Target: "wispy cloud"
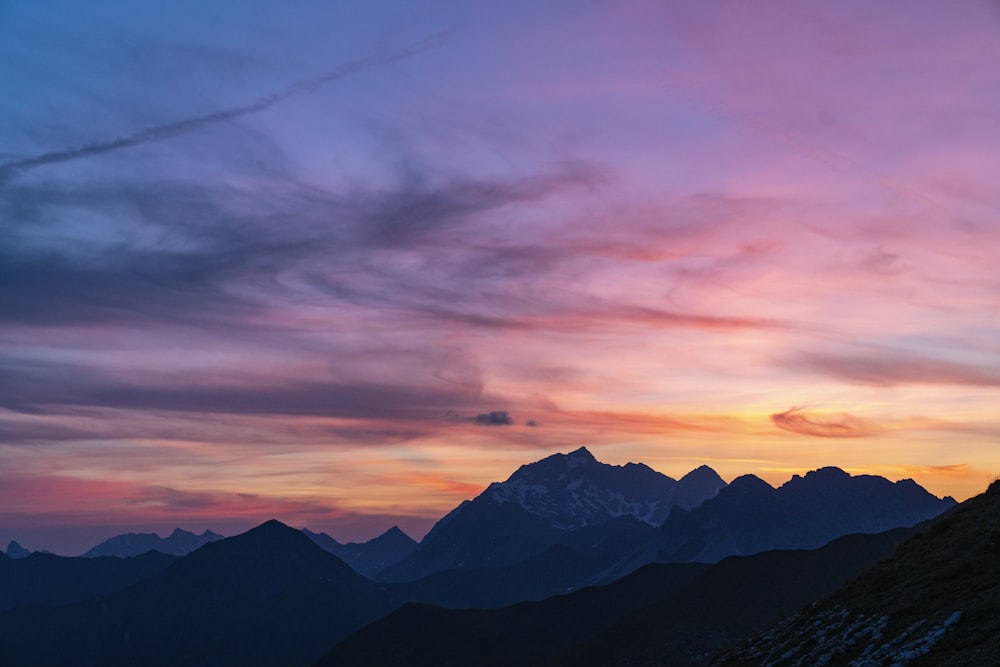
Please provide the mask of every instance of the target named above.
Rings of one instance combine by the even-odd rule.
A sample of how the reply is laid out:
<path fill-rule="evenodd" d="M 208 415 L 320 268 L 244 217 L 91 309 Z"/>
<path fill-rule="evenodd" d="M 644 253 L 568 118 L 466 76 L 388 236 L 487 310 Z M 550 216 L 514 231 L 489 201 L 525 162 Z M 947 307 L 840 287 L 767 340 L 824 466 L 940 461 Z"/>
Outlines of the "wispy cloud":
<path fill-rule="evenodd" d="M 848 413 L 827 414 L 812 416 L 805 413 L 801 408 L 794 407 L 780 413 L 771 414 L 771 420 L 777 427 L 787 431 L 807 435 L 828 438 L 853 438 L 870 436 L 878 433 L 878 428 L 869 422 Z"/>

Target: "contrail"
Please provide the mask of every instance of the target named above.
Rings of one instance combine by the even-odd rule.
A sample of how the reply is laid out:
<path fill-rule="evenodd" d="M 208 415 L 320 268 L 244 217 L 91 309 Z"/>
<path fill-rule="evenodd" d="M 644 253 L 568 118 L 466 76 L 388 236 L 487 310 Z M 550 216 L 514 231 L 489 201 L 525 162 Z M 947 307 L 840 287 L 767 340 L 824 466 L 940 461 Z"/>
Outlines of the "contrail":
<path fill-rule="evenodd" d="M 284 89 L 266 95 L 249 104 L 192 117 L 144 129 L 120 138 L 86 144 L 5 163 L 0 165 L 0 183 L 39 167 L 91 157 L 142 144 L 164 140 L 196 129 L 203 126 L 226 121 L 265 110 L 292 97 L 310 93 L 327 84 L 354 74 L 402 60 L 438 47 L 458 29 L 454 28 L 432 35 L 391 53 L 380 55 L 373 55 L 345 63 L 333 70 L 315 78 L 294 84 Z"/>

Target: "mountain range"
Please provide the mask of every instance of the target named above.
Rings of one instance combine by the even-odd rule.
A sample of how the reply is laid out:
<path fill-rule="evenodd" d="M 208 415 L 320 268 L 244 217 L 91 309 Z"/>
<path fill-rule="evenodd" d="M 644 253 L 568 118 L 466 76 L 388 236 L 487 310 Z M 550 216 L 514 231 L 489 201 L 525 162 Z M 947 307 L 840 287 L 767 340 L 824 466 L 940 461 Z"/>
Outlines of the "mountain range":
<path fill-rule="evenodd" d="M 273 520 L 234 538 L 211 539 L 181 558 L 153 551 L 134 557 L 65 558 L 37 553 L 17 561 L 0 554 L 0 581 L 9 594 L 0 610 L 0 664 L 157 665 L 307 665 L 344 640 L 330 655 L 369 657 L 393 650 L 396 663 L 424 664 L 427 646 L 446 646 L 469 659 L 478 637 L 512 662 L 581 664 L 586 655 L 616 657 L 627 644 L 635 655 L 660 655 L 664 646 L 647 643 L 667 632 L 672 656 L 702 661 L 781 614 L 790 614 L 891 553 L 908 526 L 937 515 L 956 504 L 950 499 L 936 499 L 913 482 L 893 482 L 826 468 L 793 479 L 776 489 L 749 475 L 727 484 L 705 466 L 676 481 L 640 464 L 607 466 L 583 448 L 526 465 L 446 515 L 418 545 L 396 528 L 365 544 L 341 544 L 326 534 L 295 530 Z M 536 651 L 533 658 L 510 651 L 516 647 Z"/>
<path fill-rule="evenodd" d="M 633 664 L 702 665 L 706 657 L 773 620 L 835 590 L 843 582 L 886 557 L 914 529 L 896 529 L 882 534 L 845 536 L 817 550 L 771 551 L 745 557 L 730 557 L 716 564 L 694 563 L 651 564 L 607 586 L 587 588 L 566 595 L 494 609 L 450 609 L 410 603 L 352 635 L 326 655 L 318 664 L 338 667 L 405 664 L 414 667 L 478 665 L 596 665 Z"/>
<path fill-rule="evenodd" d="M 506 482 L 492 484 L 473 500 L 465 501 L 439 521 L 408 557 L 382 571 L 377 578 L 387 582 L 414 581 L 442 571 L 478 569 L 501 570 L 543 555 L 554 548 L 587 550 L 593 566 L 567 585 L 567 589 L 609 582 L 652 562 L 714 562 L 730 555 L 746 555 L 769 549 L 813 549 L 839 536 L 858 532 L 873 533 L 910 525 L 937 515 L 955 504 L 952 498 L 937 499 L 910 479 L 894 483 L 876 476 L 852 476 L 837 468 L 823 468 L 792 479 L 776 489 L 754 475 L 741 476 L 728 485 L 705 465 L 676 481 L 640 464 L 614 466 L 598 462 L 588 450 L 581 448 L 568 454 L 557 454 L 518 469 Z"/>
<path fill-rule="evenodd" d="M 676 507 L 696 507 L 726 487 L 725 483 L 711 468 L 701 467 L 677 481 L 642 464 L 629 463 L 623 466 L 614 466 L 597 461 L 585 447 L 567 454 L 556 454 L 520 468 L 505 481 L 492 484 L 475 499 L 461 503 L 434 526 L 411 555 L 380 573 L 379 579 L 385 581 L 411 581 L 439 572 L 453 569 L 500 568 L 525 561 L 557 545 L 571 545 L 579 542 L 579 532 L 587 531 L 587 546 L 597 545 L 606 540 L 602 527 L 608 527 L 613 534 L 621 524 L 615 519 L 628 518 L 652 528 L 660 525 Z"/>
<path fill-rule="evenodd" d="M 128 533 L 110 538 L 92 548 L 82 555 L 87 558 L 102 556 L 115 556 L 121 558 L 136 556 L 152 550 L 170 555 L 183 556 L 210 542 L 223 539 L 223 536 L 208 530 L 199 535 L 177 528 L 167 538 L 161 538 L 157 533 Z"/>

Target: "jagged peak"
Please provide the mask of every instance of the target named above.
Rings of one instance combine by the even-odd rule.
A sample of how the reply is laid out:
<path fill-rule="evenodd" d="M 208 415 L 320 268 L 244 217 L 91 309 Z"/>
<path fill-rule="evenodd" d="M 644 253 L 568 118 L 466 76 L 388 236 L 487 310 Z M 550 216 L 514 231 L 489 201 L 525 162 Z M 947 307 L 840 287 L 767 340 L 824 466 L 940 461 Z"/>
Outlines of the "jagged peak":
<path fill-rule="evenodd" d="M 821 482 L 830 482 L 854 479 L 851 475 L 840 468 L 835 466 L 824 466 L 808 471 L 803 475 L 793 474 L 789 480 L 782 486 L 797 487 L 804 482 L 812 483 Z"/>
<path fill-rule="evenodd" d="M 398 542 L 417 543 L 413 539 L 402 530 L 398 526 L 394 525 L 386 531 L 369 541 L 369 543 Z"/>
<path fill-rule="evenodd" d="M 763 479 L 752 474 L 745 474 L 733 479 L 727 487 L 732 490 L 738 490 L 761 491 L 761 490 L 774 491 L 775 489 Z"/>
<path fill-rule="evenodd" d="M 31 554 L 30 550 L 26 549 L 15 540 L 11 540 L 8 545 L 6 551 L 6 555 L 13 559 L 18 559 L 26 557 Z"/>
<path fill-rule="evenodd" d="M 586 447 L 581 447 L 568 453 L 555 453 L 532 463 L 522 465 L 505 481 L 510 482 L 526 474 L 536 473 L 540 471 L 561 470 L 571 470 L 585 465 L 600 464 Z"/>
<path fill-rule="evenodd" d="M 247 535 L 253 534 L 258 535 L 284 534 L 297 533 L 300 532 L 276 519 L 270 519 L 242 534 Z"/>
<path fill-rule="evenodd" d="M 381 536 L 389 536 L 396 537 L 400 536 L 405 537 L 412 540 L 410 536 L 397 525 L 393 525 L 393 526 L 384 532 Z"/>
<path fill-rule="evenodd" d="M 579 464 L 597 462 L 597 460 L 589 450 L 584 446 L 581 447 L 565 455 L 568 460 L 572 463 Z"/>
<path fill-rule="evenodd" d="M 827 478 L 831 479 L 838 478 L 847 478 L 852 476 L 842 469 L 835 466 L 824 466 L 808 472 L 806 473 L 805 478 Z"/>
<path fill-rule="evenodd" d="M 258 547 L 263 546 L 267 549 L 277 545 L 304 544 L 315 546 L 315 542 L 304 533 L 275 519 L 271 519 L 245 532 L 233 537 L 218 541 L 209 543 L 209 546 L 228 544 L 232 545 L 239 544 L 252 544 Z"/>
<path fill-rule="evenodd" d="M 717 472 L 712 468 L 704 464 L 692 470 L 680 478 L 681 481 L 686 480 L 702 479 L 715 480 L 725 483 Z"/>

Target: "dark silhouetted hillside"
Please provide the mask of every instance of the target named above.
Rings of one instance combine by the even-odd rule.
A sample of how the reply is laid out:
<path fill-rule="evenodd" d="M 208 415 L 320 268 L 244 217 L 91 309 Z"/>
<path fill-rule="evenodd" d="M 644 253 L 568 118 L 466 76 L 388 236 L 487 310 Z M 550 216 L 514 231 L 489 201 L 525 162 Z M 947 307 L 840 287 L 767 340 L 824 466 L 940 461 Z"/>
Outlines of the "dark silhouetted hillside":
<path fill-rule="evenodd" d="M 585 528 L 567 535 L 567 544 L 558 544 L 524 561 L 500 568 L 454 569 L 436 573 L 416 581 L 394 585 L 410 599 L 453 608 L 476 607 L 485 608 L 503 606 L 526 600 L 539 600 L 554 595 L 568 593 L 584 586 L 608 583 L 618 578 L 619 564 L 654 539 L 656 529 L 634 518 L 626 516 L 613 519 L 599 526 Z"/>
<path fill-rule="evenodd" d="M 593 636 L 629 611 L 652 603 L 680 587 L 710 566 L 692 563 L 649 566 L 609 586 L 584 589 L 573 594 L 491 610 L 448 610 L 424 604 L 407 604 L 382 620 L 373 623 L 346 640 L 325 656 L 320 665 L 336 666 L 407 665 L 413 666 L 518 665 L 543 664 L 571 647 Z"/>
<path fill-rule="evenodd" d="M 306 665 L 320 656 L 337 637 L 343 637 L 397 606 L 386 592 L 313 543 L 303 533 L 272 520 L 242 535 L 211 543 L 181 559 L 157 575 L 116 594 L 65 607 L 20 609 L 0 614 L 0 664 L 23 665 L 275 665 Z"/>
<path fill-rule="evenodd" d="M 710 656 L 776 618 L 826 594 L 863 569 L 886 557 L 912 530 L 900 529 L 883 534 L 846 536 L 818 550 L 769 552 L 747 557 L 732 557 L 714 565 L 694 563 L 649 565 L 608 586 L 584 589 L 564 596 L 492 610 L 449 610 L 423 605 L 408 605 L 356 633 L 326 655 L 321 665 L 564 665 L 703 664 Z"/>

